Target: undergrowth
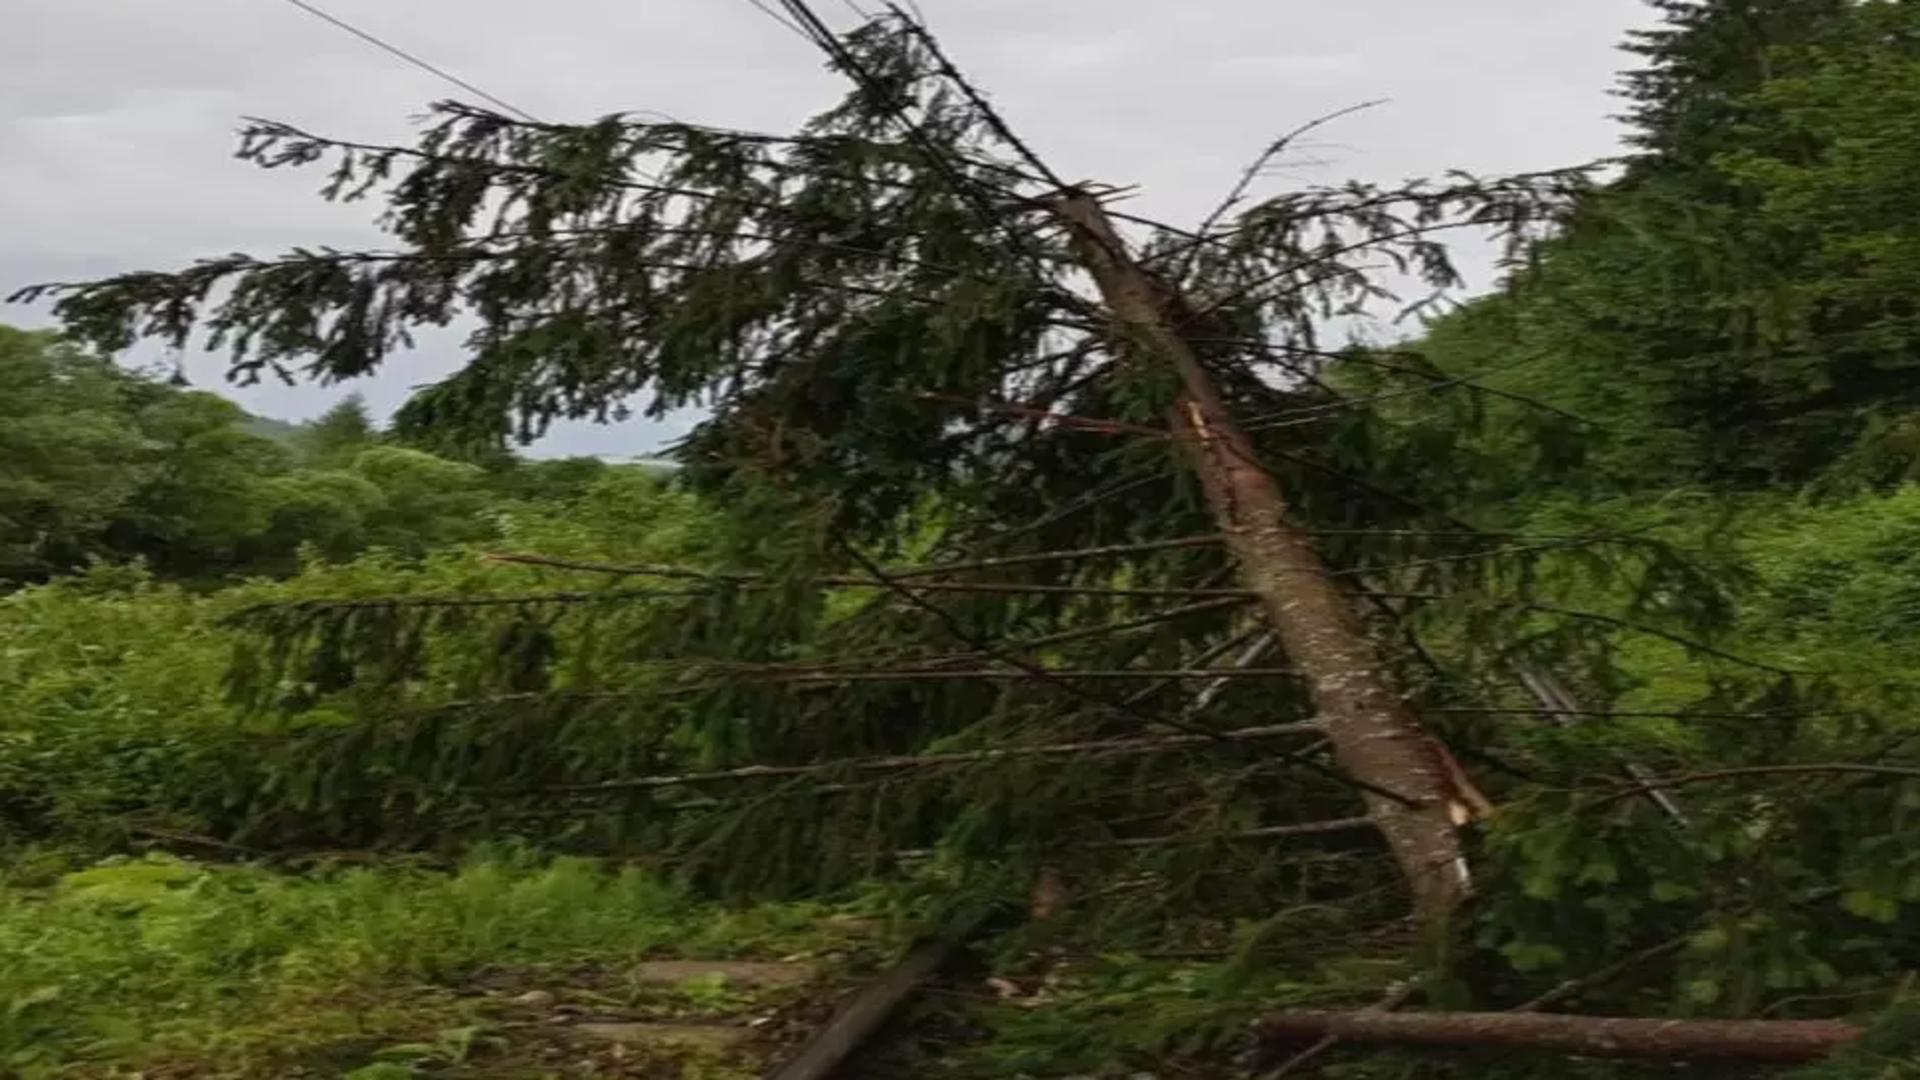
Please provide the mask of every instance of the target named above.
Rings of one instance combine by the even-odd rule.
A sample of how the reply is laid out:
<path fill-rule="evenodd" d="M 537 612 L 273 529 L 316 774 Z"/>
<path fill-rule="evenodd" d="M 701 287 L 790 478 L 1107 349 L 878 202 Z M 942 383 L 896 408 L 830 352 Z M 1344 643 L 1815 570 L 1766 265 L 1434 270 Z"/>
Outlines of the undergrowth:
<path fill-rule="evenodd" d="M 323 869 L 299 877 L 251 867 L 203 865 L 164 855 L 117 859 L 36 883 L 0 885 L 0 1073 L 38 1080 L 92 1064 L 182 1057 L 230 1059 L 237 1075 L 247 1074 L 248 1063 L 299 1052 L 301 1042 L 396 1033 L 410 1023 L 395 991 L 453 984 L 484 969 L 586 965 L 611 968 L 655 952 L 689 957 L 800 953 L 823 945 L 819 906 L 792 904 L 735 909 L 697 903 L 656 876 L 635 868 L 611 870 L 582 859 L 544 859 L 497 849 L 474 855 L 452 872 L 395 866 Z"/>

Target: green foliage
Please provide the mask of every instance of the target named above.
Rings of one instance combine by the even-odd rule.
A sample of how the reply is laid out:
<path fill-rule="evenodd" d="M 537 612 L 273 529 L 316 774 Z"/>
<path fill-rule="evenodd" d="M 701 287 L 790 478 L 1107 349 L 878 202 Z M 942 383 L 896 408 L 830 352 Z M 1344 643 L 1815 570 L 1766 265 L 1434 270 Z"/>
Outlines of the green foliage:
<path fill-rule="evenodd" d="M 307 706 L 286 715 L 252 715 L 227 699 L 228 668 L 248 634 L 228 620 L 235 612 L 264 603 L 404 593 L 473 598 L 543 588 L 539 571 L 508 573 L 479 561 L 477 550 L 449 545 L 417 560 L 390 551 L 341 563 L 313 560 L 283 582 L 260 581 L 211 594 L 153 580 L 138 569 L 106 567 L 0 598 L 0 840 L 55 836 L 109 846 L 143 829 L 228 830 L 285 821 L 278 839 L 316 838 L 331 814 L 396 827 L 404 818 L 382 802 L 403 796 L 396 784 L 478 783 L 482 762 L 493 762 L 492 783 L 566 777 L 596 759 L 617 768 L 637 747 L 622 747 L 658 725 L 622 701 L 612 711 L 586 703 L 557 737 L 546 712 L 501 724 L 511 702 L 439 717 L 457 726 L 437 742 L 410 728 L 447 701 L 517 690 L 490 680 L 493 651 L 533 624 L 516 616 L 519 604 L 500 605 L 504 617 L 456 620 L 441 629 L 431 661 L 404 690 L 366 695 L 287 686 L 273 692 L 301 696 Z M 707 516 L 693 499 L 638 470 L 608 470 L 576 504 L 531 504 L 505 512 L 498 529 L 506 542 L 582 559 L 694 561 L 707 545 Z M 601 666 L 635 666 L 621 629 L 634 621 L 605 605 L 600 620 L 558 629 L 575 673 L 561 676 L 564 685 Z M 380 468 L 424 469 L 423 483 L 440 483 L 440 492 L 420 491 L 419 501 L 460 496 L 452 480 L 471 480 L 476 470 L 397 448 L 377 448 Z M 494 747 L 476 759 L 468 738 L 486 738 Z M 364 839 L 339 826 L 326 839 Z"/>
<path fill-rule="evenodd" d="M 448 986 L 483 969 L 596 967 L 612 971 L 660 950 L 683 956 L 791 951 L 818 943 L 814 907 L 730 910 L 692 903 L 684 894 L 636 867 L 609 871 L 582 860 L 549 860 L 507 850 L 477 853 L 450 873 L 423 869 L 334 867 L 295 877 L 246 867 L 212 867 L 161 856 L 114 860 L 64 875 L 44 888 L 7 887 L 0 913 L 0 1037 L 0 1068 L 29 1079 L 59 1075 L 72 1063 L 208 1054 L 239 1063 L 281 1060 L 338 1035 L 381 1033 L 366 1002 L 422 983 Z M 455 1028 L 407 1059 L 455 1060 L 473 1045 L 475 1030 Z"/>
<path fill-rule="evenodd" d="M 129 378 L 49 334 L 33 334 L 0 326 L 0 584 L 35 579 L 82 560 L 96 548 L 97 538 L 113 519 L 117 507 L 138 489 L 138 475 L 132 467 L 142 451 L 140 434 L 124 421 Z"/>
<path fill-rule="evenodd" d="M 1911 423 L 1920 341 L 1915 335 L 1912 168 L 1920 137 L 1913 120 L 1920 87 L 1914 6 L 1885 0 L 1675 0 L 1658 4 L 1670 21 L 1635 46 L 1650 65 L 1627 80 L 1640 148 L 1620 179 L 1577 200 L 1561 231 L 1514 274 L 1508 293 L 1441 322 L 1428 344 L 1434 364 L 1453 375 L 1497 372 L 1495 388 L 1520 391 L 1582 418 L 1585 467 L 1551 478 L 1606 490 L 1654 491 L 1676 485 L 1885 485 L 1906 479 L 1917 457 Z M 1529 427 L 1541 421 L 1524 408 L 1496 400 L 1495 411 Z"/>
<path fill-rule="evenodd" d="M 317 421 L 273 437 L 255 432 L 259 422 L 216 394 L 187 391 L 85 354 L 57 336 L 0 330 L 0 588 L 72 573 L 92 561 L 142 561 L 162 578 L 206 585 L 252 575 L 293 573 L 303 546 L 336 561 L 376 548 L 415 557 L 433 549 L 496 535 L 501 513 L 519 502 L 564 503 L 582 498 L 610 467 L 594 459 L 524 463 L 502 452 L 477 465 L 383 442 L 359 398 L 350 395 Z"/>

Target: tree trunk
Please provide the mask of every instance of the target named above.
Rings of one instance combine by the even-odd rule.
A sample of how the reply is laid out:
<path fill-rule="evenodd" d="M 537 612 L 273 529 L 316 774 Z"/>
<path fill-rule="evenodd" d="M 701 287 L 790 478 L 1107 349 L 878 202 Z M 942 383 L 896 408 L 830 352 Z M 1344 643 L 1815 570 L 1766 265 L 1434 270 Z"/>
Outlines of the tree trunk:
<path fill-rule="evenodd" d="M 1859 1037 L 1860 1029 L 1841 1020 L 1676 1020 L 1599 1017 L 1527 1012 L 1459 1013 L 1397 1013 L 1365 1010 L 1340 1012 L 1280 1012 L 1257 1020 L 1254 1031 L 1262 1042 L 1286 1043 L 1331 1037 L 1352 1041 L 1555 1051 L 1593 1057 L 1800 1062 L 1822 1059 Z"/>
<path fill-rule="evenodd" d="M 1184 387 L 1169 419 L 1237 560 L 1245 585 L 1256 593 L 1285 651 L 1308 679 L 1320 723 L 1345 774 L 1362 785 L 1371 817 L 1384 835 L 1413 894 L 1416 917 L 1429 929 L 1441 927 L 1472 887 L 1456 828 L 1486 806 L 1442 745 L 1429 734 L 1395 689 L 1391 675 L 1347 596 L 1337 585 L 1306 532 L 1286 518 L 1287 503 L 1178 326 L 1185 304 L 1135 262 L 1094 198 L 1071 192 L 1055 200 L 1052 211 L 1065 224 L 1127 342 L 1131 363 L 1171 365 Z"/>

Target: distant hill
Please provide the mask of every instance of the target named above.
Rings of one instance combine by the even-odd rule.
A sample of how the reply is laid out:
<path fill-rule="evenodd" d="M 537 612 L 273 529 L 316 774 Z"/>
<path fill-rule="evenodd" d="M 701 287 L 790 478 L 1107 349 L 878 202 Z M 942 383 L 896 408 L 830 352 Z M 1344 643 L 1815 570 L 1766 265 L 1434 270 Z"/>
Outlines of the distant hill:
<path fill-rule="evenodd" d="M 610 465 L 621 466 L 632 466 L 659 472 L 671 473 L 679 470 L 683 466 L 678 462 L 670 459 L 654 457 L 629 457 L 606 455 L 600 455 L 600 459 Z"/>

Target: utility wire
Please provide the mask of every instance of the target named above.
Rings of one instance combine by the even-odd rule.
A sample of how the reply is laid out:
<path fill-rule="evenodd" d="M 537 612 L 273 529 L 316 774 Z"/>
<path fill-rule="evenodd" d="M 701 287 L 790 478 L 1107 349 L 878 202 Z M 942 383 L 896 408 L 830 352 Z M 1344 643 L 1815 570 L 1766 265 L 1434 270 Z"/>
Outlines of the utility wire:
<path fill-rule="evenodd" d="M 400 59 L 530 122 L 540 123 L 536 117 L 475 85 L 328 12 L 305 0 L 287 0 L 288 3 Z"/>
<path fill-rule="evenodd" d="M 765 0 L 745 0 L 750 4 L 784 27 L 811 43 L 815 40 L 788 16 L 781 13 L 772 8 Z"/>

